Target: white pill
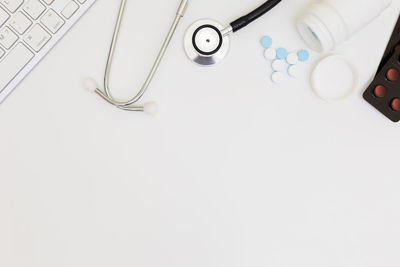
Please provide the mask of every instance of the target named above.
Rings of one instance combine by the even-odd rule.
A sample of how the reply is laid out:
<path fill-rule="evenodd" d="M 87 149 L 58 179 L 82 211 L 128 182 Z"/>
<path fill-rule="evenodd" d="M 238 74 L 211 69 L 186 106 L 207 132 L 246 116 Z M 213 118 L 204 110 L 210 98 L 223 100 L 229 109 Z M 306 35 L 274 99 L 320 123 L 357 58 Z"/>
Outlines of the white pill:
<path fill-rule="evenodd" d="M 273 70 L 276 71 L 280 71 L 284 70 L 285 66 L 285 64 L 284 60 L 282 60 L 276 59 L 278 60 L 274 60 L 272 63 L 272 65 L 271 65 Z"/>
<path fill-rule="evenodd" d="M 293 65 L 289 67 L 288 70 L 288 74 L 292 77 L 297 77 L 299 73 L 298 67 L 294 65 Z"/>
<path fill-rule="evenodd" d="M 287 63 L 291 65 L 294 65 L 298 63 L 299 59 L 296 53 L 289 53 L 286 59 Z"/>
<path fill-rule="evenodd" d="M 271 76 L 271 80 L 275 83 L 278 84 L 282 83 L 282 82 L 284 78 L 284 74 L 281 72 L 273 72 Z"/>
<path fill-rule="evenodd" d="M 273 48 L 269 48 L 264 51 L 264 55 L 267 60 L 274 60 L 276 57 L 276 50 Z"/>

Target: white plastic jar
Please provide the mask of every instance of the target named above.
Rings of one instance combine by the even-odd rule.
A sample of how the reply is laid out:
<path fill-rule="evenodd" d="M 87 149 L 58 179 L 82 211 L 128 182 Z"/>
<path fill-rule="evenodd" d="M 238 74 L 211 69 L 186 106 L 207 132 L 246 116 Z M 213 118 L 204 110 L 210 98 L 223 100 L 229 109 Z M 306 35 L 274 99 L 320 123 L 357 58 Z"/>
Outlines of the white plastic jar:
<path fill-rule="evenodd" d="M 381 14 L 391 3 L 391 0 L 321 0 L 319 3 L 313 4 L 299 20 L 297 24 L 298 30 L 306 43 L 314 50 L 321 52 L 328 52 L 335 48 L 342 42 L 347 40 L 355 33 L 360 30 Z"/>

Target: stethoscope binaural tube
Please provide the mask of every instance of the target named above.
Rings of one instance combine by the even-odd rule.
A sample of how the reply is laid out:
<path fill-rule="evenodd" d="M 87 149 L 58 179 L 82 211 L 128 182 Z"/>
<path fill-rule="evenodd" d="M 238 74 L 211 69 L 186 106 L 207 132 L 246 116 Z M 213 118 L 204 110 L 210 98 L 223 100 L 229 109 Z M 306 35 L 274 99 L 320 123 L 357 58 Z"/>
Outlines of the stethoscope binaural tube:
<path fill-rule="evenodd" d="M 228 54 L 230 43 L 229 35 L 236 32 L 245 27 L 268 12 L 281 2 L 281 0 L 269 0 L 248 14 L 239 18 L 231 23 L 226 27 L 215 21 L 210 19 L 203 19 L 195 22 L 187 29 L 184 40 L 184 45 L 185 51 L 190 60 L 202 66 L 211 66 L 220 62 Z"/>
<path fill-rule="evenodd" d="M 156 113 L 157 107 L 155 103 L 151 102 L 147 103 L 142 106 L 137 106 L 135 105 L 143 96 L 147 90 L 152 80 L 158 69 L 173 36 L 181 19 L 185 14 L 188 4 L 188 0 L 181 0 L 181 1 L 174 20 L 156 59 L 150 72 L 139 92 L 131 99 L 127 101 L 119 101 L 112 96 L 109 86 L 109 78 L 113 59 L 116 45 L 124 12 L 126 3 L 127 0 L 121 0 L 119 11 L 109 52 L 104 77 L 104 91 L 99 89 L 96 83 L 93 79 L 87 79 L 85 82 L 85 87 L 89 90 L 94 92 L 107 102 L 122 110 L 144 112 L 150 115 Z"/>

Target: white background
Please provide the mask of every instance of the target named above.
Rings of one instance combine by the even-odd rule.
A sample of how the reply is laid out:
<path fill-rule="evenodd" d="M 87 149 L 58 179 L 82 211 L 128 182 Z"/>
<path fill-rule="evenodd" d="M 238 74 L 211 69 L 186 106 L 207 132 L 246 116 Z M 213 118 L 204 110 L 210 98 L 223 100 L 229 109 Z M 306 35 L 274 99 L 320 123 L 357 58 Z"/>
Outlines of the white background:
<path fill-rule="evenodd" d="M 264 35 L 273 36 L 275 47 L 285 47 L 293 52 L 305 47 L 294 28 L 295 18 L 313 1 L 299 0 L 284 1 L 268 15 L 233 36 L 230 54 L 223 63 L 213 68 L 199 68 L 186 59 L 182 46 L 183 31 L 194 21 L 204 17 L 214 18 L 225 24 L 260 4 L 261 0 L 193 0 L 145 100 L 158 101 L 160 112 L 155 118 L 118 110 L 83 89 L 81 83 L 87 75 L 102 80 L 106 57 L 119 1 L 100 0 L 0 107 L 0 266 L 9 267 L 165 266 L 204 267 L 269 266 L 273 267 L 372 266 L 400 267 L 400 127 L 384 117 L 363 100 L 361 95 L 373 77 L 399 14 L 400 4 L 398 0 L 379 18 L 336 51 L 346 56 L 358 68 L 360 79 L 356 93 L 341 103 L 327 103 L 316 97 L 309 86 L 310 71 L 321 55 L 312 54 L 312 60 L 301 65 L 302 73 L 298 79 L 286 78 L 282 85 L 273 85 L 270 80 L 270 67 L 263 58 L 259 40 Z M 132 95 L 144 80 L 176 10 L 178 0 L 128 1 L 126 19 L 122 29 L 111 85 L 120 97 Z"/>

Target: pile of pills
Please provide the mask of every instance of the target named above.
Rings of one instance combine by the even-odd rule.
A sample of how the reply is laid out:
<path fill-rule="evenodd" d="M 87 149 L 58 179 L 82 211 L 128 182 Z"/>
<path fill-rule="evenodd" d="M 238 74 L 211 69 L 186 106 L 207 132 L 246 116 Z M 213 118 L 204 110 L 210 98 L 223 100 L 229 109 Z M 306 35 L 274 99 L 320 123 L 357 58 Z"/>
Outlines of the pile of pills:
<path fill-rule="evenodd" d="M 285 70 L 290 77 L 296 77 L 298 74 L 298 69 L 297 64 L 300 62 L 305 62 L 309 59 L 310 55 L 307 50 L 301 50 L 296 53 L 294 52 L 288 52 L 285 48 L 281 48 L 277 49 L 272 48 L 272 38 L 268 36 L 264 36 L 261 40 L 261 45 L 265 48 L 264 55 L 265 59 L 271 62 L 271 65 L 273 72 L 271 76 L 271 80 L 275 83 L 279 84 L 284 80 L 285 74 L 284 75 Z"/>

